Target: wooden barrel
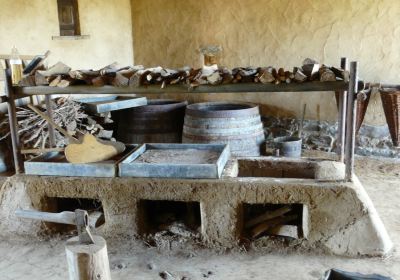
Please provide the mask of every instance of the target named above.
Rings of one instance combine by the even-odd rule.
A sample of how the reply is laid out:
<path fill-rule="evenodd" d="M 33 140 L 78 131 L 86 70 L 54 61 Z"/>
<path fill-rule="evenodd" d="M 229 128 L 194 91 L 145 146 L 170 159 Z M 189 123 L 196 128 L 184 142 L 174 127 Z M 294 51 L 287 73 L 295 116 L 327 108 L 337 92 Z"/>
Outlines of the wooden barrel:
<path fill-rule="evenodd" d="M 144 106 L 126 109 L 119 112 L 118 120 L 117 140 L 127 143 L 138 143 L 180 143 L 181 141 L 182 132 L 185 110 L 187 103 L 186 101 L 178 101 L 166 99 L 159 99 L 155 100 L 149 100 L 148 105 Z"/>
<path fill-rule="evenodd" d="M 183 130 L 182 142 L 187 143 L 200 143 L 229 144 L 233 156 L 260 156 L 260 145 L 265 141 L 264 133 L 258 106 L 246 103 L 210 102 L 208 103 L 198 103 L 187 106 Z"/>

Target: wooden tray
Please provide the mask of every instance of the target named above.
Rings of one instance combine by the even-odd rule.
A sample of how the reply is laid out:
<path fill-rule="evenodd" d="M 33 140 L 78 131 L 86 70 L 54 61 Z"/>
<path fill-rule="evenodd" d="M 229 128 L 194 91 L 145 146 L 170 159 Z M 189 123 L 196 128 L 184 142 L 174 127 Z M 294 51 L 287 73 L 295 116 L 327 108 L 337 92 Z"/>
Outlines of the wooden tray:
<path fill-rule="evenodd" d="M 127 156 L 123 161 L 119 163 L 119 177 L 140 177 L 185 178 L 220 178 L 223 170 L 230 156 L 229 146 L 221 144 L 143 144 Z"/>
<path fill-rule="evenodd" d="M 104 97 L 94 97 L 79 99 L 75 101 L 82 103 L 87 111 L 94 113 L 101 113 L 130 108 L 142 106 L 147 105 L 147 97 L 137 97 L 109 96 Z"/>
<path fill-rule="evenodd" d="M 50 176 L 85 177 L 117 177 L 118 173 L 118 163 L 122 161 L 129 154 L 139 146 L 137 145 L 127 145 L 125 151 L 121 154 L 109 160 L 100 162 L 83 164 L 77 164 L 69 163 L 62 152 L 52 152 L 41 155 L 24 162 L 25 174 L 35 175 Z"/>

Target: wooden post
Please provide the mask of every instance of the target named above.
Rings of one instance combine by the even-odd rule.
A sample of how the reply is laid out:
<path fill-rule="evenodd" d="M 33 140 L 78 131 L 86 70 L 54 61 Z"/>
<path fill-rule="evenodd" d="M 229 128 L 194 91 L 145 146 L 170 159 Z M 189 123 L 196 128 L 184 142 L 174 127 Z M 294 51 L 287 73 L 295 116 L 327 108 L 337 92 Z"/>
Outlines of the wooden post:
<path fill-rule="evenodd" d="M 345 146 L 346 124 L 346 113 L 347 95 L 347 91 L 343 91 L 339 92 L 339 103 L 338 122 L 338 126 L 337 139 L 338 147 L 337 152 L 339 156 L 339 160 L 340 162 L 344 162 L 345 152 Z M 342 58 L 341 61 L 341 69 L 348 71 L 348 62 L 347 58 Z"/>
<path fill-rule="evenodd" d="M 15 174 L 19 174 L 23 172 L 22 160 L 20 150 L 20 143 L 18 133 L 18 126 L 16 116 L 16 109 L 15 102 L 12 85 L 11 84 L 10 76 L 8 75 L 6 70 L 4 70 L 5 77 L 4 82 L 5 80 L 5 91 L 7 98 L 8 116 L 9 120 L 11 140 L 12 140 L 13 155 L 15 170 Z"/>
<path fill-rule="evenodd" d="M 350 62 L 350 73 L 349 90 L 347 98 L 347 119 L 346 134 L 345 153 L 346 175 L 346 180 L 351 182 L 354 171 L 354 152 L 355 146 L 356 124 L 356 117 L 357 109 L 356 102 L 356 97 L 358 90 L 358 67 L 357 62 Z"/>
<path fill-rule="evenodd" d="M 89 245 L 81 244 L 78 237 L 74 237 L 68 240 L 66 244 L 66 254 L 70 280 L 111 280 L 109 261 L 108 259 L 106 241 L 102 237 L 93 235 L 94 243 Z"/>
<path fill-rule="evenodd" d="M 55 131 L 53 126 L 49 121 L 48 124 L 49 140 L 50 148 L 53 148 L 55 145 Z M 46 95 L 45 97 L 45 101 L 46 107 L 47 115 L 50 119 L 54 119 L 53 118 L 51 103 L 51 95 Z"/>

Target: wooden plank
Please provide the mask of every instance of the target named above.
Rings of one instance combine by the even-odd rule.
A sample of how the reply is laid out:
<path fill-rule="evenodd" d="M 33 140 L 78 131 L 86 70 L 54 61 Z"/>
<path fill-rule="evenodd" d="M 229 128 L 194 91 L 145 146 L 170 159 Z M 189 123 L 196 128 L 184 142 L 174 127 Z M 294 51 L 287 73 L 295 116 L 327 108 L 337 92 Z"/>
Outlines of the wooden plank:
<path fill-rule="evenodd" d="M 248 92 L 294 92 L 317 91 L 323 92 L 326 91 L 340 91 L 348 89 L 348 83 L 340 81 L 336 82 L 315 82 L 293 83 L 288 84 L 284 83 L 276 85 L 274 84 L 248 83 L 230 84 L 214 86 L 206 85 L 202 85 L 194 88 L 190 88 L 186 85 L 172 85 L 162 88 L 158 85 L 135 87 L 121 87 L 105 86 L 101 87 L 85 86 L 71 86 L 64 88 L 55 88 L 46 86 L 26 87 L 16 87 L 16 93 L 26 95 L 68 94 L 112 94 L 135 93 L 143 94 L 152 93 L 156 94 L 165 93 L 217 93 Z"/>
<path fill-rule="evenodd" d="M 80 99 L 76 100 L 78 102 L 82 102 L 88 112 L 95 113 L 102 113 L 130 108 L 142 106 L 147 105 L 147 97 L 132 97 L 110 96 L 104 97 L 96 97 Z"/>
<path fill-rule="evenodd" d="M 20 59 L 23 60 L 31 60 L 36 56 L 34 55 L 19 55 Z M 9 59 L 11 58 L 11 54 L 0 54 L 0 59 Z"/>
<path fill-rule="evenodd" d="M 45 148 L 43 149 L 23 149 L 21 150 L 21 154 L 39 154 L 53 152 L 63 152 L 64 150 L 64 148 Z"/>

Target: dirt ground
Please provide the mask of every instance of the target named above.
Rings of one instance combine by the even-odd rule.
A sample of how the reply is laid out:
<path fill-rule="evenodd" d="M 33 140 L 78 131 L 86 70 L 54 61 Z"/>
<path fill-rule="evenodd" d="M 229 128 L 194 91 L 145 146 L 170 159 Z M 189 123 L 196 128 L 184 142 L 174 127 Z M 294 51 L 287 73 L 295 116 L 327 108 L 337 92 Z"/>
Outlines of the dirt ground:
<path fill-rule="evenodd" d="M 375 205 L 395 245 L 395 249 L 391 255 L 385 258 L 368 258 L 356 259 L 333 256 L 297 253 L 293 254 L 278 253 L 272 254 L 263 254 L 256 252 L 216 252 L 204 249 L 193 252 L 189 248 L 178 250 L 159 252 L 156 248 L 147 246 L 142 241 L 120 242 L 116 241 L 112 242 L 108 241 L 108 245 L 112 277 L 113 280 L 144 279 L 281 279 L 320 279 L 326 269 L 334 268 L 365 273 L 379 273 L 400 280 L 400 254 L 398 250 L 400 243 L 400 212 L 398 208 L 400 200 L 400 161 L 365 158 L 358 157 L 356 164 L 356 173 L 361 180 Z M 31 240 L 22 242 L 14 241 L 0 241 L 0 280 L 16 279 L 21 280 L 68 279 L 63 242 L 60 238 L 46 241 Z M 159 275 L 164 272 L 164 278 Z"/>

